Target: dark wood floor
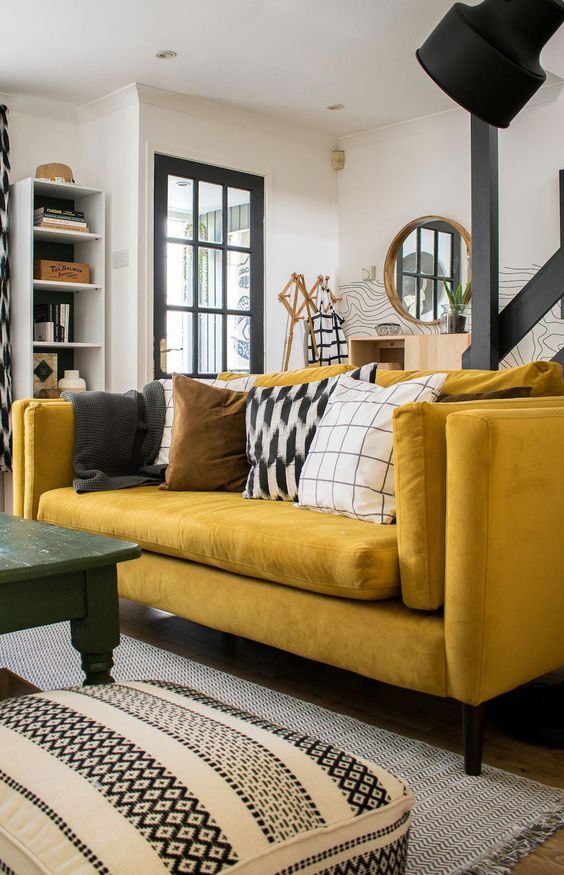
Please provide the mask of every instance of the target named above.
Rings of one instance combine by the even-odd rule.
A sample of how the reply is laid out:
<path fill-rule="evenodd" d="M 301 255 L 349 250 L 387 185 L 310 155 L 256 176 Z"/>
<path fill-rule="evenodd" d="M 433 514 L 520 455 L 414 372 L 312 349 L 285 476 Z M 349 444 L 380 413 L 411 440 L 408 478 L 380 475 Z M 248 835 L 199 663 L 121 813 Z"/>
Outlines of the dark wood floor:
<path fill-rule="evenodd" d="M 234 638 L 164 613 L 121 600 L 121 625 L 123 633 L 199 662 L 378 726 L 456 752 L 461 752 L 459 709 L 456 703 L 374 682 L 351 673 L 315 663 L 245 639 Z M 545 749 L 509 738 L 488 722 L 484 760 L 492 765 L 555 786 L 564 787 L 564 752 Z M 564 871 L 564 829 L 514 868 L 515 875 L 561 875 Z"/>

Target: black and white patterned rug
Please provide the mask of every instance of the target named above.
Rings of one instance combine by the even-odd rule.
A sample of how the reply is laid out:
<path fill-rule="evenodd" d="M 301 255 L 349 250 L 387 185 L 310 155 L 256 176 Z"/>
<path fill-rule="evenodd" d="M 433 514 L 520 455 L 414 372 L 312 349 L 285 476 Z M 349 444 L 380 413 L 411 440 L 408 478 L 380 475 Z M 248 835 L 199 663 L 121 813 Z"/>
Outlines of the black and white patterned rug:
<path fill-rule="evenodd" d="M 485 765 L 481 778 L 464 775 L 461 757 L 439 748 L 406 738 L 252 683 L 127 637 L 122 637 L 122 642 L 115 652 L 114 677 L 118 680 L 162 679 L 184 684 L 270 720 L 319 737 L 337 746 L 374 761 L 410 784 L 416 796 L 413 827 L 410 838 L 408 875 L 498 875 L 508 872 L 517 861 L 564 824 L 564 795 L 561 791 Z M 0 636 L 0 663 L 44 689 L 73 686 L 82 682 L 78 653 L 70 645 L 68 624 L 61 624 Z"/>

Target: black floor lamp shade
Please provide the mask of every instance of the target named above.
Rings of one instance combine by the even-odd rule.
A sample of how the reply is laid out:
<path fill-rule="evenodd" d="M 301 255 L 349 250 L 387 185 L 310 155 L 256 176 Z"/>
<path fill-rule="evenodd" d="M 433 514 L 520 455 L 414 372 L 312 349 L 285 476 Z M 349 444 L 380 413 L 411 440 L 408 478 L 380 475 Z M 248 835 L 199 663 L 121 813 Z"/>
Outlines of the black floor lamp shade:
<path fill-rule="evenodd" d="M 430 77 L 458 103 L 474 115 L 493 126 L 506 128 L 547 78 L 540 64 L 540 51 L 564 20 L 564 3 L 560 0 L 485 0 L 475 7 L 456 2 L 417 52 L 417 58 Z"/>

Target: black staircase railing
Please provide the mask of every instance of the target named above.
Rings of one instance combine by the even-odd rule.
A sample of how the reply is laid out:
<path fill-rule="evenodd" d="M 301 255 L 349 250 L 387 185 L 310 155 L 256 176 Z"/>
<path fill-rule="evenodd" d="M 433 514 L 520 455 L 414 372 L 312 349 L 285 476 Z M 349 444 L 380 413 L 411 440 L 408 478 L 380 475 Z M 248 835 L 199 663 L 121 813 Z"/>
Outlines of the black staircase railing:
<path fill-rule="evenodd" d="M 498 150 L 497 129 L 473 116 L 471 122 L 472 192 L 472 344 L 464 354 L 462 361 L 464 368 L 497 369 L 500 362 L 553 307 L 561 301 L 561 312 L 564 319 L 564 170 L 560 170 L 560 247 L 546 263 L 500 313 L 499 310 L 499 235 L 498 212 Z M 553 359 L 564 365 L 564 346 L 556 354 Z"/>

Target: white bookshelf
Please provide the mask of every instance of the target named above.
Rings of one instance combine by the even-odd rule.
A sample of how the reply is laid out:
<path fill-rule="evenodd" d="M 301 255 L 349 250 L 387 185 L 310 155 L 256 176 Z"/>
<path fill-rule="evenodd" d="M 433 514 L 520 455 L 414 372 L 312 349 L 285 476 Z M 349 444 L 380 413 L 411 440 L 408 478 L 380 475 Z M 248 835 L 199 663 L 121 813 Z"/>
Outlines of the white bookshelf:
<path fill-rule="evenodd" d="M 12 367 L 15 398 L 33 397 L 33 353 L 44 352 L 57 353 L 60 378 L 64 369 L 76 368 L 86 381 L 88 390 L 105 389 L 105 194 L 100 190 L 79 185 L 28 178 L 12 185 L 10 189 L 10 247 Z M 33 341 L 34 303 L 59 301 L 71 303 L 73 328 L 72 341 L 50 343 Z M 38 205 L 51 205 L 84 211 L 90 232 L 79 232 L 33 227 L 34 208 Z M 34 279 L 34 261 L 38 258 L 86 263 L 90 266 L 90 283 L 73 283 Z"/>

